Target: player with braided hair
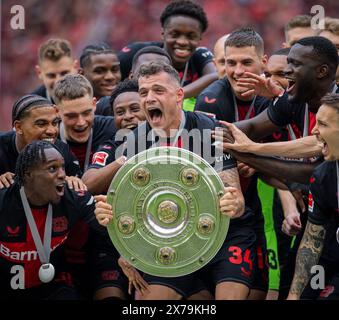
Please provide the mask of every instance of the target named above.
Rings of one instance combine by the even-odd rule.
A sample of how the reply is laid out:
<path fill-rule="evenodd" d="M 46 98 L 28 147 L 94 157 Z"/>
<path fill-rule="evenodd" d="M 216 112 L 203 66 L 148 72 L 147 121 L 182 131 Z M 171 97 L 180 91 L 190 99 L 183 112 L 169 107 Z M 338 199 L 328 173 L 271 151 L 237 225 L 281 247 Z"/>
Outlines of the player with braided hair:
<path fill-rule="evenodd" d="M 85 76 L 90 82 L 93 88 L 93 94 L 98 100 L 105 96 L 110 96 L 115 86 L 121 81 L 120 64 L 118 58 L 110 46 L 105 43 L 93 44 L 89 45 L 84 48 L 80 57 L 80 68 L 79 73 Z"/>
<path fill-rule="evenodd" d="M 153 61 L 163 61 L 169 64 L 173 64 L 171 58 L 167 52 L 163 49 L 157 46 L 147 46 L 137 51 L 133 58 L 132 67 L 128 77 L 131 79 L 137 79 L 137 74 L 140 67 L 143 63 L 147 63 Z M 100 99 L 97 104 L 95 114 L 98 115 L 113 116 L 113 113 L 111 97 L 107 96 Z M 120 90 L 116 90 L 120 84 L 117 85 L 116 89 L 113 90 L 112 94 L 115 95 L 119 91 L 126 85 L 131 85 L 128 80 L 124 85 L 120 86 Z"/>
<path fill-rule="evenodd" d="M 65 170 L 67 175 L 66 179 L 70 187 L 79 190 L 87 189 L 77 176 L 81 176 L 81 170 L 75 158 L 71 153 L 69 147 L 64 143 L 57 139 L 59 128 L 59 124 L 60 120 L 57 111 L 56 106 L 47 99 L 37 95 L 26 95 L 17 100 L 13 106 L 12 113 L 12 124 L 15 130 L 6 132 L 0 134 L 0 188 L 7 187 L 13 182 L 16 161 L 19 154 L 24 148 L 28 144 L 36 140 L 44 140 L 54 144 L 58 147 L 65 160 Z"/>

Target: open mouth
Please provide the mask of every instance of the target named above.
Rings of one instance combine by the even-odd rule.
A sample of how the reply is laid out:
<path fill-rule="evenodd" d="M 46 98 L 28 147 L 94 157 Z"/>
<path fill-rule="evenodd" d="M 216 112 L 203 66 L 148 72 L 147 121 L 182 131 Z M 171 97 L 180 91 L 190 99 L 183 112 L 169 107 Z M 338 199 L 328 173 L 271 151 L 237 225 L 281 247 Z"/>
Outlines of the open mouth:
<path fill-rule="evenodd" d="M 294 89 L 295 85 L 295 81 L 290 79 L 288 79 L 288 86 L 286 90 L 287 93 L 289 93 Z"/>
<path fill-rule="evenodd" d="M 186 58 L 190 56 L 191 55 L 191 51 L 187 49 L 183 49 L 175 48 L 174 51 L 175 55 L 181 58 Z"/>
<path fill-rule="evenodd" d="M 64 194 L 64 185 L 65 187 L 64 183 L 60 184 L 56 186 L 56 191 L 59 196 L 63 196 Z"/>
<path fill-rule="evenodd" d="M 104 84 L 103 83 L 102 88 L 109 91 L 113 91 L 113 90 L 116 86 L 115 82 L 114 84 Z"/>
<path fill-rule="evenodd" d="M 157 108 L 149 108 L 147 111 L 152 122 L 155 123 L 160 122 L 161 119 L 163 114 L 161 110 Z"/>
<path fill-rule="evenodd" d="M 132 124 L 125 125 L 124 128 L 127 129 L 133 130 L 134 129 L 137 127 L 137 124 L 131 123 Z"/>
<path fill-rule="evenodd" d="M 74 128 L 73 131 L 77 133 L 84 133 L 87 129 L 89 127 L 84 127 L 86 128 Z"/>
<path fill-rule="evenodd" d="M 50 143 L 54 144 L 55 140 L 55 138 L 44 138 L 41 140 L 46 141 Z"/>

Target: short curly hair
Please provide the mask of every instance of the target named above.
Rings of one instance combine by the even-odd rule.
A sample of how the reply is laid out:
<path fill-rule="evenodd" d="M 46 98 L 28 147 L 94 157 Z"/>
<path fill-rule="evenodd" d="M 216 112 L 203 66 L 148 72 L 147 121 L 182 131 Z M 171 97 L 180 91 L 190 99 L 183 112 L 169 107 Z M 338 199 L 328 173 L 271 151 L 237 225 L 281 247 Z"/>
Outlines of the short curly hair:
<path fill-rule="evenodd" d="M 313 47 L 312 53 L 314 54 L 315 58 L 318 58 L 319 62 L 327 64 L 330 66 L 329 71 L 334 80 L 334 78 L 338 64 L 338 59 L 339 61 L 337 50 L 333 43 L 329 40 L 323 37 L 319 36 L 314 36 L 312 37 L 306 37 L 299 40 L 295 43 L 304 46 L 308 46 Z"/>
<path fill-rule="evenodd" d="M 67 40 L 65 39 L 53 38 L 52 39 L 48 39 L 46 42 L 42 43 L 38 50 L 39 63 L 40 63 L 45 60 L 49 60 L 55 62 L 60 60 L 64 56 L 72 58 L 72 48 L 71 43 Z"/>
<path fill-rule="evenodd" d="M 139 86 L 138 88 L 138 83 L 136 80 L 132 80 L 127 78 L 123 81 L 119 83 L 118 84 L 115 89 L 114 89 L 110 98 L 110 104 L 113 108 L 113 104 L 116 98 L 121 94 L 127 92 L 138 92 Z"/>
<path fill-rule="evenodd" d="M 208 29 L 208 21 L 205 12 L 201 6 L 189 0 L 177 0 L 170 3 L 164 10 L 161 15 L 160 20 L 162 27 L 166 27 L 166 23 L 168 22 L 168 18 L 179 15 L 188 16 L 195 19 L 199 21 L 201 26 L 201 31 L 204 32 Z"/>

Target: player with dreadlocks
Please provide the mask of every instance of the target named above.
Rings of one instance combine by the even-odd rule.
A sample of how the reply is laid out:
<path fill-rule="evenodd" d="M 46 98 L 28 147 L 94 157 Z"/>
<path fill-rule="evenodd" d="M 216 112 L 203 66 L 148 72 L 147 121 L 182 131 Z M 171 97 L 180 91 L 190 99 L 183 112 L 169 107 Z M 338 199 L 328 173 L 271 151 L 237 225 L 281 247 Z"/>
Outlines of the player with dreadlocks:
<path fill-rule="evenodd" d="M 1 279 L 0 290 L 0 298 L 13 299 L 76 299 L 80 297 L 71 285 L 71 279 L 64 266 L 63 246 L 70 230 L 76 221 L 81 218 L 99 230 L 100 229 L 94 217 L 94 202 L 90 193 L 78 193 L 68 188 L 66 183 L 65 164 L 64 159 L 59 148 L 47 141 L 34 141 L 23 149 L 17 160 L 15 182 L 8 188 L 0 189 L 0 275 Z"/>

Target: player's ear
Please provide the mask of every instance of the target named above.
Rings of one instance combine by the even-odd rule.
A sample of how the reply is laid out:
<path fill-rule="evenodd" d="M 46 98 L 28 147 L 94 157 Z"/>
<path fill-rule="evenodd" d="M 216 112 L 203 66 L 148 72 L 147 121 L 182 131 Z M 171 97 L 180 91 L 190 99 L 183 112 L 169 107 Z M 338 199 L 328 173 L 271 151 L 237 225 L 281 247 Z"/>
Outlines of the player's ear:
<path fill-rule="evenodd" d="M 13 126 L 17 134 L 21 135 L 23 134 L 21 121 L 17 120 L 15 120 Z"/>
<path fill-rule="evenodd" d="M 325 64 L 322 65 L 318 67 L 317 68 L 317 78 L 319 79 L 323 78 L 327 76 L 329 71 L 329 66 Z"/>
<path fill-rule="evenodd" d="M 215 67 L 217 67 L 215 58 L 213 58 L 212 62 L 214 63 Z"/>
<path fill-rule="evenodd" d="M 97 101 L 96 97 L 93 97 L 92 102 L 93 110 L 95 113 L 96 109 Z"/>
<path fill-rule="evenodd" d="M 39 65 L 35 65 L 35 71 L 38 77 L 38 78 L 42 80 L 42 73 L 41 69 Z"/>
<path fill-rule="evenodd" d="M 268 57 L 267 54 L 264 54 L 262 58 L 262 63 L 264 67 L 266 66 L 268 61 Z"/>
<path fill-rule="evenodd" d="M 177 104 L 180 104 L 181 105 L 184 99 L 184 91 L 182 87 L 180 87 L 179 89 L 178 87 L 177 94 Z"/>
<path fill-rule="evenodd" d="M 80 68 L 80 67 L 79 63 L 77 59 L 75 59 L 73 63 L 73 67 L 78 73 Z"/>

